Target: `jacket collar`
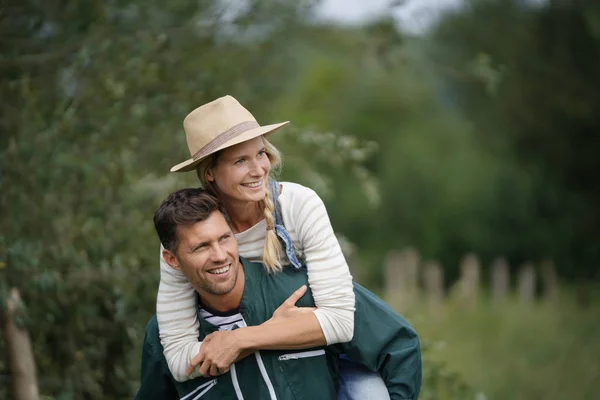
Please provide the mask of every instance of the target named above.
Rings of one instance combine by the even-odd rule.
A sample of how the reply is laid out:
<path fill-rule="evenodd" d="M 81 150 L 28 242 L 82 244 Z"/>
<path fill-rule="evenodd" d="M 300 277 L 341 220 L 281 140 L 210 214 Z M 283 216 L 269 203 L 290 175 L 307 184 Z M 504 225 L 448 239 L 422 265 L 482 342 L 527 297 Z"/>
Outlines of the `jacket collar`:
<path fill-rule="evenodd" d="M 244 288 L 239 309 L 242 316 L 246 316 L 254 310 L 255 298 L 260 292 L 258 283 L 264 274 L 264 268 L 262 264 L 251 262 L 241 257 L 240 258 L 241 265 L 244 270 L 245 279 L 244 282 Z M 200 341 L 209 334 L 220 329 L 206 320 L 200 315 L 199 296 L 197 292 L 196 293 L 197 317 L 200 324 Z"/>

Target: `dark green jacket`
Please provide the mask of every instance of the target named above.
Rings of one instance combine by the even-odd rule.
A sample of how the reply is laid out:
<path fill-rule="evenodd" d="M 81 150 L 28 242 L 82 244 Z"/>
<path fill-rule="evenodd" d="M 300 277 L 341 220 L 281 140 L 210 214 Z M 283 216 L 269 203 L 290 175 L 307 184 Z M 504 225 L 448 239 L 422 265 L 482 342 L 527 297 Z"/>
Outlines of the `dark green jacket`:
<path fill-rule="evenodd" d="M 172 378 L 164 358 L 155 316 L 147 326 L 143 349 L 141 387 L 135 399 L 170 399 L 183 398 L 187 400 L 210 399 L 236 399 L 236 386 L 246 400 L 275 398 L 280 399 L 336 399 L 337 367 L 337 355 L 344 353 L 350 358 L 381 374 L 393 400 L 398 399 L 417 399 L 421 383 L 421 357 L 418 337 L 410 325 L 379 298 L 359 285 L 355 284 L 356 305 L 354 338 L 348 343 L 328 346 L 326 356 L 321 348 L 298 351 L 260 351 L 234 364 L 230 372 L 216 378 L 198 378 L 180 383 Z M 274 311 L 300 286 L 307 283 L 306 269 L 285 268 L 282 273 L 267 273 L 261 264 L 248 262 L 242 259 L 245 275 L 245 287 L 239 311 L 248 325 L 258 325 L 269 319 Z M 217 328 L 200 317 L 200 340 Z M 300 306 L 315 306 L 312 296 L 309 290 L 296 305 Z"/>

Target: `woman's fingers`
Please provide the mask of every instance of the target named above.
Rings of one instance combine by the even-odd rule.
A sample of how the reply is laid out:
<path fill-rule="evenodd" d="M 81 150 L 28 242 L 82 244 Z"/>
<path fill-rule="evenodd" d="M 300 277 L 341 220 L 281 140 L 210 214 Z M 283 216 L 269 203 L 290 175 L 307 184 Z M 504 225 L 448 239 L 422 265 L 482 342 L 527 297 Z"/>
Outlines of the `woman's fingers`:
<path fill-rule="evenodd" d="M 295 305 L 301 297 L 305 294 L 307 290 L 307 286 L 303 285 L 292 294 L 283 304 L 284 305 L 288 307 L 294 307 Z"/>
<path fill-rule="evenodd" d="M 220 375 L 219 369 L 216 365 L 212 364 L 209 371 L 211 376 L 216 376 Z"/>
<path fill-rule="evenodd" d="M 284 318 L 289 317 L 295 314 L 299 310 L 303 310 L 300 312 L 310 312 L 303 307 L 297 307 L 296 304 L 300 299 L 307 291 L 307 286 L 303 285 L 288 297 L 275 311 L 272 318 L 276 318 L 280 317 Z M 311 312 L 314 308 L 310 307 Z"/>
<path fill-rule="evenodd" d="M 204 361 L 200 366 L 198 371 L 200 375 L 206 377 L 210 375 L 211 368 L 213 367 L 212 363 L 211 363 L 208 361 Z"/>
<path fill-rule="evenodd" d="M 204 354 L 200 353 L 199 353 L 191 360 L 186 369 L 186 375 L 191 375 L 196 367 L 203 362 L 204 358 Z"/>

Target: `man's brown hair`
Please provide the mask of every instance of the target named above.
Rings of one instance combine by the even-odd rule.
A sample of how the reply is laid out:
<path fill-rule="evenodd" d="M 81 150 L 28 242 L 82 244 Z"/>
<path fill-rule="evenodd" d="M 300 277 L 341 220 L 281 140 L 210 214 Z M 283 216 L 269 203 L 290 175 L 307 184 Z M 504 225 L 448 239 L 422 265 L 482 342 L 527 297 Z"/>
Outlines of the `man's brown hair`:
<path fill-rule="evenodd" d="M 228 223 L 230 223 L 229 218 L 220 200 L 203 189 L 199 188 L 186 188 L 171 193 L 162 203 L 159 207 L 154 216 L 154 225 L 162 245 L 168 250 L 175 254 L 178 245 L 177 236 L 177 225 L 190 225 L 208 219 L 213 212 L 217 211 L 222 213 Z"/>

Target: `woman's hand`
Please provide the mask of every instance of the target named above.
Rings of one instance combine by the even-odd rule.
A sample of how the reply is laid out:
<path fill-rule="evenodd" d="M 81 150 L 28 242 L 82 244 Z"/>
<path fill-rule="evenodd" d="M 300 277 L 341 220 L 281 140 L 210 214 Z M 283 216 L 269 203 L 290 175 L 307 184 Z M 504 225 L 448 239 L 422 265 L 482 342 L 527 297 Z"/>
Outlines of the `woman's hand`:
<path fill-rule="evenodd" d="M 264 323 L 264 324 L 268 325 L 276 322 L 295 317 L 300 314 L 312 313 L 316 308 L 314 307 L 297 307 L 296 304 L 299 300 L 307 291 L 307 287 L 308 286 L 304 285 L 298 289 L 280 306 L 276 309 L 271 318 Z"/>

